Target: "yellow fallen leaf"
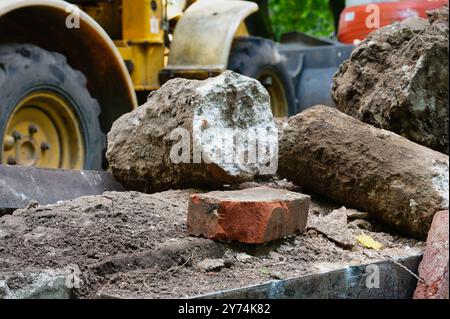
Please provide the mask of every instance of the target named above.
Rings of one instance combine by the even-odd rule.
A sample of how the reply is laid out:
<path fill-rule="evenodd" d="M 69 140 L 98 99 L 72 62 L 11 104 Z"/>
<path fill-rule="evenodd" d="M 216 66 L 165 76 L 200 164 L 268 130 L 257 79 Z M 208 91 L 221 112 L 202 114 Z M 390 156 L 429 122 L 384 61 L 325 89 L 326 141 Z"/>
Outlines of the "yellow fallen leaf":
<path fill-rule="evenodd" d="M 383 246 L 383 245 L 375 240 L 371 237 L 363 234 L 364 235 L 361 235 L 355 236 L 356 240 L 360 243 L 367 248 L 373 249 L 375 250 L 379 250 L 384 247 Z"/>

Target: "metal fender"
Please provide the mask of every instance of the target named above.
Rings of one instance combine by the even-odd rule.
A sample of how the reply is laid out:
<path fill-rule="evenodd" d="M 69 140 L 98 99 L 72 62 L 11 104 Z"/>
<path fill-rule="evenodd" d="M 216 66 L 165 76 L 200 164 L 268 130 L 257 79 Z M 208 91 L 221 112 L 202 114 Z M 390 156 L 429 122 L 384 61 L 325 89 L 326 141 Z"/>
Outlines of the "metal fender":
<path fill-rule="evenodd" d="M 244 1 L 216 0 L 201 0 L 191 5 L 180 19 L 175 29 L 171 49 L 169 56 L 167 69 L 176 70 L 219 70 L 223 71 L 227 68 L 230 51 L 234 37 L 245 27 L 243 23 L 244 19 L 259 9 L 256 3 Z"/>
<path fill-rule="evenodd" d="M 77 7 L 62 0 L 0 0 L 0 44 L 9 43 L 31 43 L 49 51 L 58 52 L 64 55 L 72 67 L 81 71 L 87 78 L 87 86 L 92 96 L 96 98 L 101 106 L 102 112 L 100 119 L 103 130 L 107 133 L 113 121 L 123 114 L 130 111 L 138 104 L 132 82 L 122 57 L 113 42 L 97 22 Z M 75 17 L 80 25 L 69 25 L 65 23 Z"/>

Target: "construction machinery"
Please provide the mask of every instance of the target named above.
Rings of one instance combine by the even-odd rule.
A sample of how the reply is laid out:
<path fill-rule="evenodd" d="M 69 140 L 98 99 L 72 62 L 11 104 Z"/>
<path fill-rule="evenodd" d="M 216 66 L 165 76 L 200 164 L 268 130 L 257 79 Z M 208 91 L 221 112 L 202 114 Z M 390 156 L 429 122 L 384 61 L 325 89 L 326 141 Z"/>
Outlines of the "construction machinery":
<path fill-rule="evenodd" d="M 99 169 L 105 166 L 104 160 L 105 136 L 115 119 L 145 101 L 149 92 L 157 89 L 170 78 L 179 77 L 202 79 L 219 74 L 228 68 L 260 80 L 270 92 L 274 114 L 280 116 L 295 112 L 295 98 L 289 76 L 273 41 L 250 36 L 244 20 L 259 9 L 256 3 L 245 1 L 205 0 L 196 2 L 179 0 L 75 0 L 68 2 L 57 0 L 0 0 L 0 163 L 10 165 L 81 169 Z"/>
<path fill-rule="evenodd" d="M 107 166 L 104 156 L 105 136 L 116 119 L 145 101 L 150 91 L 158 89 L 165 81 L 177 77 L 204 79 L 229 69 L 257 79 L 264 85 L 270 94 L 272 111 L 275 116 L 285 116 L 294 114 L 309 106 L 319 103 L 333 105 L 330 95 L 332 77 L 341 63 L 350 56 L 352 46 L 333 41 L 317 39 L 301 33 L 291 33 L 284 35 L 279 43 L 263 37 L 271 36 L 263 22 L 268 20 L 267 12 L 258 11 L 258 4 L 248 1 L 228 0 L 73 0 L 68 2 L 60 0 L 0 0 L 0 164 L 73 169 L 101 169 Z M 258 3 L 267 9 L 267 0 L 262 0 Z"/>

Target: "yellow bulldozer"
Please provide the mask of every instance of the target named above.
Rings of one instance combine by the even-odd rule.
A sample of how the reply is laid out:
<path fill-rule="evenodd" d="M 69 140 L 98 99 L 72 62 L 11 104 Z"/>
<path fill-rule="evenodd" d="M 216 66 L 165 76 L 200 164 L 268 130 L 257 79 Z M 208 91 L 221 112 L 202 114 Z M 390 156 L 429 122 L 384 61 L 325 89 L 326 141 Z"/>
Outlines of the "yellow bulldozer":
<path fill-rule="evenodd" d="M 341 63 L 350 56 L 352 46 L 325 39 L 317 39 L 296 31 L 285 34 L 277 44 L 271 40 L 271 28 L 268 10 L 268 0 L 55 0 L 0 0 L 0 165 L 34 166 L 44 168 L 87 169 L 105 169 L 107 165 L 104 155 L 106 143 L 105 135 L 116 119 L 146 101 L 148 94 L 172 78 L 179 77 L 202 79 L 217 75 L 228 69 L 258 79 L 270 93 L 273 116 L 292 115 L 314 104 L 332 105 L 330 90 L 332 78 Z"/>
<path fill-rule="evenodd" d="M 144 102 L 149 92 L 157 89 L 166 81 L 175 77 L 202 79 L 219 74 L 228 69 L 259 79 L 270 92 L 274 114 L 280 116 L 287 115 L 294 106 L 293 90 L 274 43 L 270 40 L 250 36 L 244 20 L 259 9 L 255 2 L 223 0 L 76 0 L 67 2 L 60 0 L 0 0 L 0 163 L 4 165 L 16 165 L 54 168 L 99 169 L 105 166 L 103 154 L 105 146 L 105 135 L 118 117 Z"/>

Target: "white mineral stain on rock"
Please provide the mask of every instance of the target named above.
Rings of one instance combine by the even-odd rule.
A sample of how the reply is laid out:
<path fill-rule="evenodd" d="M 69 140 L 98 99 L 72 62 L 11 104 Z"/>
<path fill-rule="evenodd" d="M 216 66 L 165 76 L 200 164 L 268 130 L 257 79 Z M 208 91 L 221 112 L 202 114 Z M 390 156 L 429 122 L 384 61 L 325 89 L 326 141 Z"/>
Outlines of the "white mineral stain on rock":
<path fill-rule="evenodd" d="M 194 154 L 201 151 L 202 161 L 216 163 L 232 176 L 246 176 L 250 178 L 256 174 L 272 174 L 276 171 L 278 152 L 278 130 L 273 120 L 268 93 L 260 83 L 253 79 L 228 72 L 224 72 L 223 74 L 209 81 L 196 89 L 204 99 L 195 112 L 193 123 L 193 138 Z M 231 86 L 236 90 L 227 90 Z M 266 164 L 272 166 L 267 169 Z"/>
<path fill-rule="evenodd" d="M 434 177 L 432 178 L 432 182 L 437 192 L 442 195 L 443 203 L 443 209 L 448 209 L 449 205 L 449 165 L 448 161 L 444 162 L 433 161 L 432 165 L 432 169 L 435 173 Z"/>

